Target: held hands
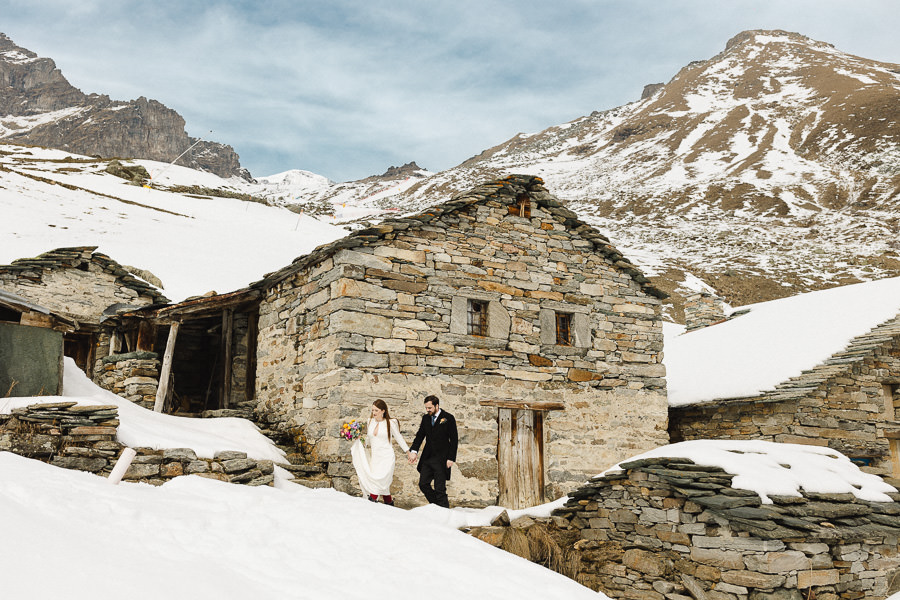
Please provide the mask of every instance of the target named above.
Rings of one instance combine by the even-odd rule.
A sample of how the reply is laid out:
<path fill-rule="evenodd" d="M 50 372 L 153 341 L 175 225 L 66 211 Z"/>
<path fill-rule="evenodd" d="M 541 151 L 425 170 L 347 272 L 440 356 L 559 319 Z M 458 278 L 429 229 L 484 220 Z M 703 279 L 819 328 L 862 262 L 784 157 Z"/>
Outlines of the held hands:
<path fill-rule="evenodd" d="M 410 451 L 407 456 L 408 464 L 412 465 L 416 463 L 418 457 L 417 453 Z"/>

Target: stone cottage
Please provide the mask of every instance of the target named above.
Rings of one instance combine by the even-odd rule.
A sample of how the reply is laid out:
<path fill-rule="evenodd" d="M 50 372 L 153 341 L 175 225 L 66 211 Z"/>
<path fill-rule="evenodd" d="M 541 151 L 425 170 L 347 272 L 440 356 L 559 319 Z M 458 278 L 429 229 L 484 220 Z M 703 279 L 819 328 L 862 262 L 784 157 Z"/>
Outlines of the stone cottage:
<path fill-rule="evenodd" d="M 478 187 L 415 216 L 388 220 L 313 251 L 251 286 L 261 291 L 255 375 L 255 410 L 272 427 L 292 434 L 310 462 L 325 468 L 330 485 L 350 491 L 356 489 L 348 444 L 337 437 L 342 422 L 367 415 L 373 399 L 384 398 L 409 441 L 419 421 L 424 396 L 435 393 L 460 424 L 460 451 L 449 489 L 452 504 L 526 506 L 560 496 L 605 467 L 635 453 L 667 443 L 666 389 L 659 292 L 606 238 L 561 205 L 536 176 L 513 176 Z M 395 488 L 401 502 L 420 502 L 414 468 L 399 460 Z"/>
<path fill-rule="evenodd" d="M 75 321 L 78 327 L 65 334 L 65 355 L 73 358 L 78 366 L 91 377 L 95 362 L 110 352 L 107 336 L 101 340 L 101 321 L 104 315 L 124 306 L 136 307 L 169 302 L 164 295 L 151 285 L 136 277 L 127 269 L 104 254 L 96 252 L 96 247 L 58 248 L 33 258 L 15 260 L 9 265 L 0 265 L 0 289 L 17 295 Z"/>
<path fill-rule="evenodd" d="M 613 598 L 722 600 L 805 599 L 830 600 L 868 598 L 880 600 L 900 589 L 900 554 L 897 547 L 900 528 L 900 494 L 871 475 L 884 490 L 876 502 L 848 482 L 843 493 L 818 493 L 805 490 L 762 498 L 758 491 L 736 487 L 735 473 L 681 456 L 673 449 L 673 455 L 630 460 L 572 493 L 564 507 L 553 512 L 554 522 L 564 533 L 575 533 L 572 549 L 578 558 L 578 581 Z M 795 463 L 778 466 L 779 450 L 769 455 L 736 448 L 752 469 L 807 469 L 806 478 L 827 481 L 836 477 L 830 466 L 815 469 Z M 828 459 L 849 464 L 845 456 Z"/>
<path fill-rule="evenodd" d="M 704 323 L 719 323 L 706 327 L 688 327 L 690 333 L 665 337 L 670 407 L 669 431 L 672 442 L 706 438 L 763 440 L 828 446 L 850 457 L 866 471 L 900 479 L 900 277 L 793 296 L 740 309 L 727 316 L 708 298 L 699 302 Z"/>

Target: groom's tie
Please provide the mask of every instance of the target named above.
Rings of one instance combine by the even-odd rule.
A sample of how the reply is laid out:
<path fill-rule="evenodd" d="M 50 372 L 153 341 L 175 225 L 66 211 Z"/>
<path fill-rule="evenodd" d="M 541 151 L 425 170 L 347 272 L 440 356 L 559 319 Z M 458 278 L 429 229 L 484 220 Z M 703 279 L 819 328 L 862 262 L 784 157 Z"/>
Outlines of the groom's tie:
<path fill-rule="evenodd" d="M 435 425 L 436 419 L 437 418 L 436 415 L 433 415 L 431 418 L 431 423 L 432 427 Z"/>

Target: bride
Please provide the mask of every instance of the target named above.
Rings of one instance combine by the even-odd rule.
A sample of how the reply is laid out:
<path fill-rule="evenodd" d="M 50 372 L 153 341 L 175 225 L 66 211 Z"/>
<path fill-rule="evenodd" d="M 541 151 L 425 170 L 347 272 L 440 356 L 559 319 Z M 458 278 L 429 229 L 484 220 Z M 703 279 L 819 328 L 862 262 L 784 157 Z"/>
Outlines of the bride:
<path fill-rule="evenodd" d="M 371 502 L 377 502 L 378 496 L 382 496 L 385 504 L 394 505 L 390 489 L 393 478 L 395 463 L 395 457 L 391 439 L 395 440 L 404 452 L 408 452 L 408 446 L 400 433 L 398 421 L 390 417 L 387 405 L 383 400 L 378 399 L 373 402 L 371 416 L 367 425 L 366 442 L 371 451 L 370 457 L 361 442 L 357 439 L 351 446 L 352 463 L 356 470 L 361 488 Z"/>

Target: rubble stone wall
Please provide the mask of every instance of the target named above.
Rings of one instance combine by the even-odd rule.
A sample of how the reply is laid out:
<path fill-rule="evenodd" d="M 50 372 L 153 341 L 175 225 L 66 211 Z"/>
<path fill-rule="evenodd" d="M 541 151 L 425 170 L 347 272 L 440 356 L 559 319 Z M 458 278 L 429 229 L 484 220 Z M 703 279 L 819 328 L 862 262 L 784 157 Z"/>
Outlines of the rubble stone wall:
<path fill-rule="evenodd" d="M 871 460 L 871 466 L 864 469 L 877 474 L 896 477 L 900 476 L 892 462 L 890 440 L 900 435 L 900 422 L 895 404 L 900 406 L 897 385 L 900 380 L 900 335 L 880 346 L 868 356 L 837 371 L 825 381 L 800 394 L 792 392 L 786 399 L 780 399 L 777 393 L 743 401 L 727 401 L 670 408 L 670 436 L 673 442 L 698 439 L 757 439 L 780 442 L 827 446 L 850 457 Z"/>
<path fill-rule="evenodd" d="M 773 496 L 774 503 L 762 505 L 756 492 L 729 488 L 731 476 L 718 469 L 691 465 L 667 466 L 628 470 L 625 474 L 596 481 L 576 492 L 563 508 L 554 512 L 554 523 L 579 534 L 580 540 L 575 545 L 581 554 L 580 582 L 611 597 L 656 600 L 691 597 L 724 600 L 801 599 L 846 600 L 861 598 L 882 599 L 900 588 L 900 559 L 897 536 L 900 531 L 900 505 L 896 502 L 864 502 L 848 494 L 807 494 L 803 497 Z"/>
<path fill-rule="evenodd" d="M 101 406 L 76 405 L 73 401 L 32 405 L 15 409 L 9 415 L 0 415 L 0 451 L 7 451 L 64 468 L 87 471 L 103 476 L 108 476 L 125 446 L 117 442 L 117 407 L 113 405 Z M 165 449 L 135 448 L 137 454 L 123 478 L 128 481 L 140 481 L 154 485 L 159 485 L 177 476 L 194 474 L 227 482 L 251 485 L 272 485 L 274 478 L 273 461 L 249 459 L 244 452 L 225 451 L 217 453 L 213 458 L 198 458 L 193 450 L 186 448 Z"/>
<path fill-rule="evenodd" d="M 94 373 L 94 381 L 101 387 L 145 408 L 153 410 L 159 381 L 160 362 L 157 354 L 150 352 L 135 352 L 126 354 L 108 355 L 98 361 Z"/>
<path fill-rule="evenodd" d="M 256 397 L 258 413 L 273 426 L 294 431 L 308 443 L 310 460 L 326 464 L 336 487 L 350 491 L 356 487 L 347 444 L 336 437 L 343 421 L 367 415 L 373 399 L 384 399 L 410 442 L 420 420 L 424 395 L 439 395 L 442 407 L 456 416 L 460 431 L 460 451 L 449 489 L 454 504 L 484 505 L 497 502 L 497 408 L 479 404 L 484 400 L 558 401 L 566 408 L 549 412 L 544 423 L 547 494 L 555 498 L 606 466 L 641 451 L 667 443 L 667 416 L 659 302 L 595 243 L 566 226 L 559 203 L 538 184 L 517 188 L 530 194 L 531 209 L 528 218 L 512 214 L 516 196 L 496 196 L 496 188 L 481 189 L 467 206 L 382 226 L 380 239 L 331 253 L 270 287 L 260 307 Z M 415 469 L 398 460 L 396 492 L 410 500 L 420 502 Z M 485 303 L 488 335 L 469 335 L 466 320 L 469 300 Z M 556 345 L 555 313 L 571 314 L 573 345 Z"/>

